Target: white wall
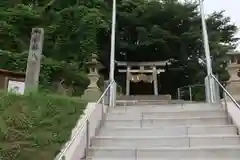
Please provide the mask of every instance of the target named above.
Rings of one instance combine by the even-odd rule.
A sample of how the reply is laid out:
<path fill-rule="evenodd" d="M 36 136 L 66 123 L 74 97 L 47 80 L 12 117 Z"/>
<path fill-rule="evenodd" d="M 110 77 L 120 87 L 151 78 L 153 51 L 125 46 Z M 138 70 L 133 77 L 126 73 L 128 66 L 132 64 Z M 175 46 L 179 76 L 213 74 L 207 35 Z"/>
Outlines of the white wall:
<path fill-rule="evenodd" d="M 229 114 L 232 118 L 234 125 L 235 125 L 237 126 L 239 131 L 240 131 L 240 109 L 232 102 L 227 102 L 227 106 Z"/>
<path fill-rule="evenodd" d="M 84 158 L 87 139 L 87 126 L 86 120 L 87 118 L 89 123 L 88 128 L 89 142 L 95 135 L 97 130 L 100 126 L 100 123 L 103 115 L 102 113 L 106 112 L 108 106 L 104 106 L 101 104 L 92 103 L 88 103 L 83 115 L 81 115 L 75 127 L 76 128 L 73 128 L 71 137 L 69 141 L 65 144 L 62 150 L 63 151 L 65 150 L 64 154 L 65 158 L 64 160 L 79 160 L 82 158 Z M 55 160 L 62 160 L 64 159 L 60 159 L 62 155 L 61 156 L 61 152 L 56 158 Z"/>

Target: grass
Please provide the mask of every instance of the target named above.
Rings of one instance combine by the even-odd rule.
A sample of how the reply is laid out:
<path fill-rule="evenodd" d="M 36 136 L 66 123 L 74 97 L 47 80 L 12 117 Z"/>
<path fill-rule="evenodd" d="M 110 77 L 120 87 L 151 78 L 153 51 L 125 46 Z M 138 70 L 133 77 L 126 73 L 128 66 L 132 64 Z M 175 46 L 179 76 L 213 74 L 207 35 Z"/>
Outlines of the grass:
<path fill-rule="evenodd" d="M 53 160 L 63 144 L 69 139 L 71 132 L 80 116 L 85 108 L 86 103 L 79 101 L 81 100 L 73 99 L 68 97 L 39 94 L 34 94 L 26 96 L 19 96 L 0 92 L 0 160 Z"/>

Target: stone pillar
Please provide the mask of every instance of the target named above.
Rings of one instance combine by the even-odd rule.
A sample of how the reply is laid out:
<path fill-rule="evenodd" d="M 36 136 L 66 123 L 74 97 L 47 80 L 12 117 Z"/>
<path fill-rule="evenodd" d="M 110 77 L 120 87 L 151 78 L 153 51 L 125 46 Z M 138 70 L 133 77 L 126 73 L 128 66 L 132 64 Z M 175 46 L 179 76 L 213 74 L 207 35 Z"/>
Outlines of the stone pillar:
<path fill-rule="evenodd" d="M 87 88 L 84 92 L 82 99 L 91 102 L 96 102 L 100 97 L 102 93 L 101 93 L 100 89 L 97 85 L 97 83 L 100 77 L 98 73 L 99 69 L 101 66 L 99 62 L 97 60 L 97 55 L 93 54 L 90 61 L 88 62 L 87 63 L 87 67 L 88 65 L 89 72 L 88 76 L 90 83 Z"/>
<path fill-rule="evenodd" d="M 41 64 L 42 52 L 44 36 L 44 30 L 41 28 L 34 28 L 32 29 L 31 38 L 29 52 L 27 64 L 26 74 L 25 83 L 25 93 L 32 92 L 34 92 L 38 90 L 39 80 L 40 68 Z"/>
<path fill-rule="evenodd" d="M 126 80 L 126 94 L 127 96 L 130 95 L 130 79 L 131 77 L 130 68 L 131 70 L 130 66 L 127 66 Z"/>
<path fill-rule="evenodd" d="M 156 95 L 157 97 L 158 93 L 158 87 L 157 74 L 156 66 L 154 66 L 153 69 L 153 74 L 152 72 L 153 76 L 154 88 L 154 95 Z"/>

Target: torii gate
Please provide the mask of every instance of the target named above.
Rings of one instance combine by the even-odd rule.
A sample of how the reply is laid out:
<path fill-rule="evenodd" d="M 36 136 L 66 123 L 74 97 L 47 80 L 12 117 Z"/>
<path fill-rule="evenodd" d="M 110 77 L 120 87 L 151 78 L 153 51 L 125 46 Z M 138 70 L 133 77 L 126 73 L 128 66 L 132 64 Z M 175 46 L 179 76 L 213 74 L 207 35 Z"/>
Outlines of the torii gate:
<path fill-rule="evenodd" d="M 154 89 L 154 95 L 158 95 L 158 84 L 157 75 L 161 73 L 161 72 L 165 72 L 165 69 L 160 69 L 166 65 L 166 64 L 170 64 L 169 61 L 148 62 L 122 62 L 118 61 L 116 62 L 119 67 L 124 67 L 127 69 L 119 69 L 118 71 L 121 73 L 126 73 L 126 95 L 130 95 L 130 81 L 137 82 L 138 82 L 142 81 L 152 83 L 153 81 Z M 149 74 L 151 75 L 146 75 Z"/>

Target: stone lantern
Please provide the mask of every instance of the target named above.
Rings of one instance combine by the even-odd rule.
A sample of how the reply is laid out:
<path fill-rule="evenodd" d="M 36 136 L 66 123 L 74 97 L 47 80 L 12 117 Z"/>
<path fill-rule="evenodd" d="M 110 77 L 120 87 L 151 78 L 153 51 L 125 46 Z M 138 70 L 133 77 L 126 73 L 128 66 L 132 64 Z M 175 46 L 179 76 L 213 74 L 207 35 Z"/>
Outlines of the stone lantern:
<path fill-rule="evenodd" d="M 240 97 L 240 79 L 239 75 L 240 63 L 240 52 L 239 52 L 232 51 L 227 53 L 230 59 L 229 63 L 227 68 L 230 76 L 230 78 L 227 85 L 227 89 L 234 97 L 235 98 L 238 100 Z"/>
<path fill-rule="evenodd" d="M 102 65 L 97 60 L 97 55 L 92 53 L 91 60 L 86 63 L 88 67 L 89 72 L 88 77 L 90 83 L 87 88 L 84 92 L 84 96 L 83 94 L 82 99 L 90 102 L 94 102 L 98 100 L 98 99 L 101 95 L 102 94 L 100 89 L 97 84 L 100 77 L 98 73 L 99 69 L 101 69 Z"/>

